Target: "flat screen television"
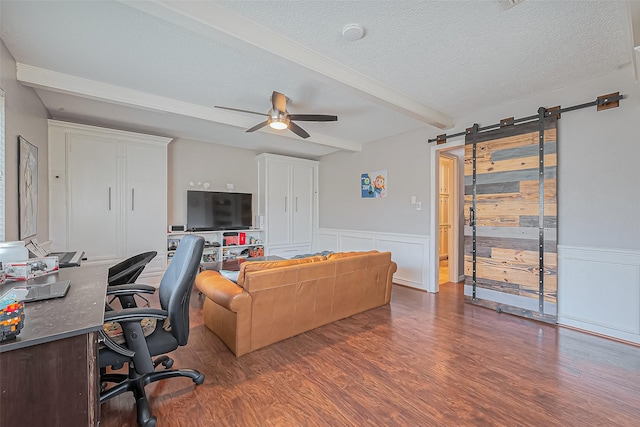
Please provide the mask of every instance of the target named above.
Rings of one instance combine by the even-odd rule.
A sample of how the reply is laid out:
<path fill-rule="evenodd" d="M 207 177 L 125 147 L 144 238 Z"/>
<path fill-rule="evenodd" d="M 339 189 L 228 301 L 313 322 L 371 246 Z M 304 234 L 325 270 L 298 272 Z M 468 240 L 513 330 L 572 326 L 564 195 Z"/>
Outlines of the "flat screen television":
<path fill-rule="evenodd" d="M 187 190 L 187 229 L 191 231 L 204 231 L 227 230 L 249 229 L 252 225 L 252 193 L 219 192 Z"/>

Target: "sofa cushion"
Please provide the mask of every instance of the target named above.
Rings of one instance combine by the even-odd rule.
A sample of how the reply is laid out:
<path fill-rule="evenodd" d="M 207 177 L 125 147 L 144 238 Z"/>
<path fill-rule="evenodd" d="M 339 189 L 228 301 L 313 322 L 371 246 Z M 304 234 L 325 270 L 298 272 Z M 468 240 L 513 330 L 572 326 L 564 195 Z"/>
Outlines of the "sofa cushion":
<path fill-rule="evenodd" d="M 296 255 L 290 259 L 294 259 L 305 258 L 315 256 L 323 256 L 325 257 L 333 253 L 335 253 L 331 251 L 321 251 L 323 252 L 319 252 L 311 254 L 302 254 Z"/>
<path fill-rule="evenodd" d="M 243 286 L 245 274 L 251 272 L 296 265 L 325 261 L 327 258 L 323 256 L 313 256 L 311 257 L 295 259 L 290 259 L 274 261 L 257 261 L 245 262 L 241 264 L 240 271 L 238 276 L 237 283 L 239 286 Z"/>
<path fill-rule="evenodd" d="M 376 250 L 372 250 L 370 251 L 361 251 L 343 252 L 333 253 L 327 256 L 328 261 L 329 260 L 333 260 L 351 257 L 357 256 L 361 256 L 371 254 L 375 254 L 380 253 Z"/>
<path fill-rule="evenodd" d="M 237 284 L 238 281 L 239 271 L 224 270 L 220 270 L 219 272 L 222 276 L 231 281 Z"/>

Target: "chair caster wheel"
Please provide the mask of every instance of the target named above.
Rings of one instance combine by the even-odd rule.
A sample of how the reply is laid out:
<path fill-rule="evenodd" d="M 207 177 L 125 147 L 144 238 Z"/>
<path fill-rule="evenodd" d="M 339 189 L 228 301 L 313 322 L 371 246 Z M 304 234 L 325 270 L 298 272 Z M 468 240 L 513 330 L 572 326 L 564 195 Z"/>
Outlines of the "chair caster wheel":
<path fill-rule="evenodd" d="M 143 424 L 142 427 L 155 427 L 156 425 L 156 421 L 157 421 L 155 416 L 153 416 Z"/>
<path fill-rule="evenodd" d="M 195 384 L 200 385 L 204 383 L 205 378 L 204 374 L 200 374 L 198 377 L 193 380 Z"/>
<path fill-rule="evenodd" d="M 163 361 L 162 364 L 165 368 L 165 369 L 169 369 L 173 366 L 174 362 L 173 360 L 169 358 L 169 359 Z"/>

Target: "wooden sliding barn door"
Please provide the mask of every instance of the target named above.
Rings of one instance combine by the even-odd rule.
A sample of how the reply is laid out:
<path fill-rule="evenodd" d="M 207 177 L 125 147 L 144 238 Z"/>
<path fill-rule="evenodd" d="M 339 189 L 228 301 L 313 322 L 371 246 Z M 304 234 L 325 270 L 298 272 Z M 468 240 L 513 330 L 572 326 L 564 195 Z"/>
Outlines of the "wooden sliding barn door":
<path fill-rule="evenodd" d="M 508 126 L 485 132 L 477 132 L 477 126 L 468 130 L 465 143 L 465 280 L 467 301 L 499 310 L 555 323 L 557 312 L 557 271 L 556 120 L 554 116 L 533 122 Z M 543 276 L 538 275 L 542 266 Z"/>

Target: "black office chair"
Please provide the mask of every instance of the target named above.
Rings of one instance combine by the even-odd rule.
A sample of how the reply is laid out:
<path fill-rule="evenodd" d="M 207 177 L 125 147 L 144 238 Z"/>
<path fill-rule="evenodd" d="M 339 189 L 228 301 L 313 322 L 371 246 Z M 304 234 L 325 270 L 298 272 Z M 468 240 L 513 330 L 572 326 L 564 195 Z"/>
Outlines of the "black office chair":
<path fill-rule="evenodd" d="M 198 273 L 205 241 L 201 236 L 187 235 L 182 240 L 159 285 L 159 298 L 161 309 L 143 307 L 127 308 L 105 312 L 105 322 L 119 322 L 122 328 L 125 342 L 121 345 L 112 340 L 103 330 L 100 333 L 104 347 L 99 350 L 99 365 L 101 369 L 101 383 L 103 388 L 109 383 L 117 383 L 110 388 L 104 388 L 100 395 L 100 403 L 128 391 L 132 391 L 136 399 L 138 424 L 145 427 L 154 427 L 157 419 L 152 416 L 144 388 L 146 384 L 163 379 L 180 376 L 191 378 L 198 385 L 204 383 L 204 375 L 197 371 L 189 369 L 169 370 L 174 362 L 165 354 L 187 344 L 189 333 L 189 302 L 195 278 Z M 150 293 L 145 287 L 132 284 L 115 286 L 107 290 L 107 294 L 115 294 L 119 297 L 130 296 L 139 292 Z M 151 334 L 145 337 L 141 323 L 145 319 L 157 319 L 155 328 Z M 129 374 L 106 373 L 106 367 L 119 369 L 128 363 Z M 168 370 L 154 372 L 159 363 Z M 169 318 L 170 328 L 166 328 L 164 320 Z M 160 356 L 153 361 L 154 356 Z M 128 285 L 129 291 L 124 290 Z"/>
<path fill-rule="evenodd" d="M 109 268 L 108 273 L 108 285 L 111 286 L 130 284 L 134 283 L 143 271 L 147 264 L 157 255 L 157 251 L 149 251 L 131 257 Z M 127 296 L 123 295 L 120 299 L 123 308 L 131 308 L 137 306 L 133 295 Z M 142 297 L 138 294 L 146 303 L 149 307 L 149 302 L 146 298 Z M 109 303 L 110 304 L 117 298 L 113 296 Z"/>

